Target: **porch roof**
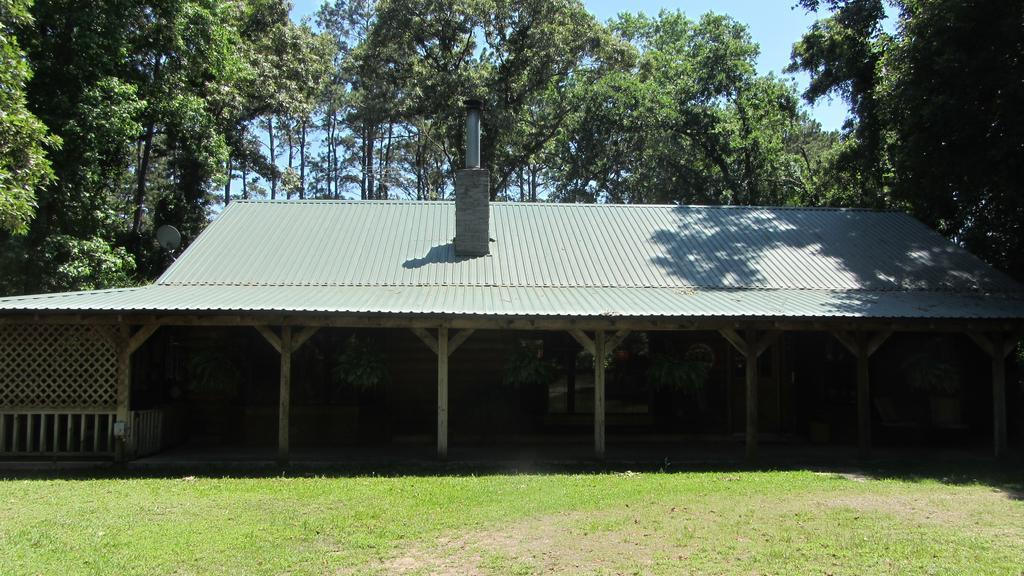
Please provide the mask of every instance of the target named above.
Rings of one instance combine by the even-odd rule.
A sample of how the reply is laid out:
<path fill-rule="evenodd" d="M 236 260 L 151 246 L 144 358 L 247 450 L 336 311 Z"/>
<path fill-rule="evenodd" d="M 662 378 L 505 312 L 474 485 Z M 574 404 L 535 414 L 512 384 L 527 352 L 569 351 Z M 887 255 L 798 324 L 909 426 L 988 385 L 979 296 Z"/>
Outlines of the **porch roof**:
<path fill-rule="evenodd" d="M 496 203 L 491 205 L 491 255 L 464 259 L 453 253 L 454 207 L 450 202 L 280 201 L 232 203 L 153 285 L 137 288 L 0 298 L 0 314 L 119 312 L 272 312 L 421 315 L 597 317 L 795 317 L 963 319 L 1024 319 L 1024 287 L 902 212 L 826 209 L 538 204 Z"/>

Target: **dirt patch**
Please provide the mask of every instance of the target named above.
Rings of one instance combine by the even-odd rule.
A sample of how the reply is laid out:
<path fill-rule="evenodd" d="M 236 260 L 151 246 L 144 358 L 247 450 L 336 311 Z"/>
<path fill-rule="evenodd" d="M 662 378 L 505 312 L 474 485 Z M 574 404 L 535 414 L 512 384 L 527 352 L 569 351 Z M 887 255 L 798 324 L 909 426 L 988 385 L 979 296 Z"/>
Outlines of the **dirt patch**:
<path fill-rule="evenodd" d="M 598 512 L 569 512 L 539 516 L 494 527 L 449 532 L 428 541 L 406 543 L 394 556 L 370 567 L 369 573 L 452 575 L 517 574 L 644 574 L 674 572 L 680 566 L 693 565 L 703 567 L 734 563 L 745 567 L 753 555 L 766 553 L 774 542 L 789 542 L 780 549 L 790 550 L 814 536 L 806 531 L 801 522 L 825 522 L 827 518 L 818 512 L 842 507 L 864 513 L 866 526 L 876 525 L 878 514 L 891 514 L 907 525 L 938 524 L 963 532 L 1023 542 L 1024 522 L 1005 522 L 1005 515 L 994 513 L 1010 501 L 1001 491 L 970 490 L 940 491 L 933 493 L 890 493 L 859 488 L 767 501 L 754 496 L 749 499 L 682 499 L 673 503 L 632 503 Z M 1003 517 L 1002 523 L 992 519 Z"/>
<path fill-rule="evenodd" d="M 969 526 L 984 518 L 990 506 L 998 506 L 1007 500 L 1001 492 L 971 493 L 973 494 L 947 493 L 917 494 L 913 495 L 865 493 L 847 494 L 823 501 L 822 504 L 833 507 L 844 507 L 870 513 L 888 513 L 919 523 L 933 522 L 949 525 Z"/>
<path fill-rule="evenodd" d="M 534 518 L 493 529 L 472 531 L 454 535 L 441 536 L 430 544 L 412 545 L 380 566 L 379 573 L 459 575 L 489 574 L 488 564 L 496 559 L 510 559 L 529 573 L 578 573 L 622 569 L 634 573 L 649 573 L 655 556 L 686 554 L 683 546 L 673 544 L 657 534 L 658 527 L 644 525 L 644 521 L 623 514 L 565 513 Z"/>

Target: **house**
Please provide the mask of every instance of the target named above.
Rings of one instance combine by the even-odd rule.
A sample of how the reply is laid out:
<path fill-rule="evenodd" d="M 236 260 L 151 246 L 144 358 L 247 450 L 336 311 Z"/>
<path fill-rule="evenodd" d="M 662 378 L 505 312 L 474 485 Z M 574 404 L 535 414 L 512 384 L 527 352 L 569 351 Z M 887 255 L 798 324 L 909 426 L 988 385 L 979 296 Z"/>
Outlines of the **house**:
<path fill-rule="evenodd" d="M 94 456 L 122 459 L 153 453 L 183 439 L 231 446 L 252 443 L 276 448 L 279 460 L 288 461 L 293 444 L 377 442 L 399 437 L 429 438 L 443 458 L 450 441 L 587 434 L 598 457 L 605 455 L 607 430 L 642 439 L 646 433 L 739 435 L 753 458 L 763 437 L 785 435 L 822 442 L 856 442 L 864 454 L 871 449 L 873 433 L 891 441 L 984 437 L 998 457 L 1008 450 L 1007 413 L 1024 414 L 1017 392 L 1007 393 L 1007 359 L 1024 329 L 1024 287 L 901 212 L 839 209 L 490 203 L 487 174 L 471 146 L 467 168 L 457 173 L 456 202 L 234 201 L 151 286 L 0 298 L 0 454 Z M 508 376 L 517 359 L 527 362 L 515 379 Z"/>

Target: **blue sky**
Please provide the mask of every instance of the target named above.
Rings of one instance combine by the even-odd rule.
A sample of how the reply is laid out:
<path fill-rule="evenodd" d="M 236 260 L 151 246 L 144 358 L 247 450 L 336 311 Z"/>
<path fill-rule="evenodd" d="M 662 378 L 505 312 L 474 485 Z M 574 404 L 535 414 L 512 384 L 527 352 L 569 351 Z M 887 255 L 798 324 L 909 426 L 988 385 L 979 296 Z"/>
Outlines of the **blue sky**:
<path fill-rule="evenodd" d="M 585 0 L 584 4 L 600 21 L 606 21 L 622 11 L 656 14 L 661 9 L 680 10 L 692 18 L 710 11 L 727 14 L 748 26 L 751 36 L 760 46 L 761 51 L 758 66 L 761 73 L 773 72 L 777 75 L 791 77 L 801 91 L 808 81 L 805 75 L 784 75 L 781 70 L 788 64 L 792 44 L 797 41 L 815 19 L 815 15 L 809 15 L 799 8 L 793 9 L 796 0 L 633 0 L 626 2 L 611 0 Z M 847 114 L 847 105 L 838 99 L 830 102 L 820 101 L 815 107 L 808 107 L 812 115 L 827 129 L 839 129 Z M 297 20 L 314 12 L 323 0 L 293 0 L 295 4 L 292 15 Z"/>

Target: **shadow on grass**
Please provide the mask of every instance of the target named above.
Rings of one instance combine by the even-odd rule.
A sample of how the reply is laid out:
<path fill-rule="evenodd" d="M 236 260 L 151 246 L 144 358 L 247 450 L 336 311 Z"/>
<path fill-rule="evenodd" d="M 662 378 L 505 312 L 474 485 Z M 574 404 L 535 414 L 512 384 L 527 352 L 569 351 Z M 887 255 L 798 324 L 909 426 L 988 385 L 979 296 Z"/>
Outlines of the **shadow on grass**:
<path fill-rule="evenodd" d="M 909 454 L 891 454 L 868 461 L 859 461 L 854 458 L 820 458 L 762 459 L 755 464 L 739 460 L 708 462 L 673 462 L 669 459 L 638 461 L 601 461 L 583 459 L 572 461 L 498 461 L 494 462 L 425 460 L 378 462 L 333 462 L 299 463 L 283 466 L 265 462 L 222 462 L 140 467 L 105 464 L 89 468 L 65 469 L 19 469 L 0 463 L 0 480 L 64 480 L 77 481 L 123 479 L 171 479 L 196 478 L 241 479 L 280 478 L 332 478 L 466 477 L 525 474 L 530 475 L 574 475 L 627 473 L 657 473 L 670 474 L 805 471 L 836 474 L 864 479 L 909 482 L 936 482 L 947 485 L 984 485 L 1003 491 L 1012 500 L 1024 500 L 1024 454 L 1015 453 L 1001 462 L 975 453 L 915 453 L 911 458 Z"/>

